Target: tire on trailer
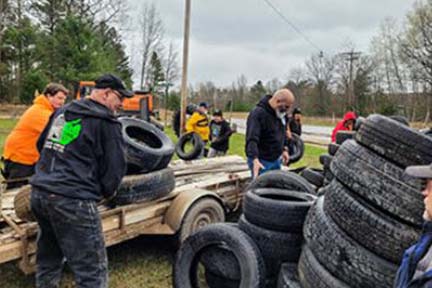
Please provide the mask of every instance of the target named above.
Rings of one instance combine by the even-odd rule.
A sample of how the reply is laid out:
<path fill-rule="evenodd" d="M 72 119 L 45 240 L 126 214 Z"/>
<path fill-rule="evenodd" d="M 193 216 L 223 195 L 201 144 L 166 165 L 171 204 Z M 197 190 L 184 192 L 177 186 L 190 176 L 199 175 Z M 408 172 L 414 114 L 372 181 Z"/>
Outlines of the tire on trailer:
<path fill-rule="evenodd" d="M 116 195 L 111 201 L 112 204 L 117 205 L 123 205 L 137 202 L 150 201 L 166 196 L 175 189 L 175 178 L 173 170 L 170 167 L 165 169 L 145 174 L 125 176 L 122 181 Z"/>
<path fill-rule="evenodd" d="M 338 144 L 334 143 L 330 143 L 328 146 L 328 154 L 332 156 L 334 156 L 339 148 L 341 146 Z"/>
<path fill-rule="evenodd" d="M 119 118 L 119 120 L 122 124 L 122 133 L 125 143 L 125 155 L 128 168 L 128 174 L 148 172 L 165 168 L 170 161 L 174 153 L 174 144 L 166 134 L 155 126 L 145 121 L 128 117 Z"/>
<path fill-rule="evenodd" d="M 345 131 L 341 130 L 343 131 L 338 131 L 336 135 L 336 144 L 340 145 L 344 143 L 346 140 L 353 139 L 356 133 L 356 131 Z"/>
<path fill-rule="evenodd" d="M 399 264 L 402 259 L 404 251 L 413 244 L 419 237 L 420 233 L 420 229 L 416 229 L 393 218 L 375 208 L 354 194 L 335 179 L 332 183 L 324 188 L 326 197 L 324 203 L 324 210 L 342 230 L 364 247 L 378 255 L 394 263 Z"/>
<path fill-rule="evenodd" d="M 423 134 L 396 121 L 380 115 L 374 114 L 369 116 L 356 135 L 356 140 L 385 158 L 390 161 L 404 168 L 413 165 L 427 165 L 432 163 L 432 139 Z"/>
<path fill-rule="evenodd" d="M 281 264 L 285 262 L 297 262 L 300 256 L 303 237 L 301 233 L 291 233 L 275 231 L 259 227 L 247 221 L 245 217 L 241 216 L 239 220 L 239 228 L 252 238 L 258 247 L 266 264 L 267 277 L 270 278 L 277 275 L 279 272 Z"/>
<path fill-rule="evenodd" d="M 382 210 L 392 214 L 393 216 L 417 226 L 421 226 L 423 222 L 422 213 L 423 210 L 422 181 L 418 179 L 408 176 L 403 169 L 374 153 L 368 149 L 360 145 L 354 141 L 348 141 L 341 146 L 331 165 L 331 169 L 336 178 L 355 193 Z"/>
<path fill-rule="evenodd" d="M 211 197 L 205 197 L 195 202 L 187 211 L 185 215 L 182 220 L 181 228 L 177 233 L 178 242 L 182 243 L 185 239 L 205 226 L 211 224 L 225 221 L 225 211 L 221 203 L 215 199 Z"/>
<path fill-rule="evenodd" d="M 187 133 L 182 135 L 179 139 L 175 147 L 175 151 L 177 155 L 180 159 L 188 161 L 188 160 L 192 160 L 196 159 L 201 155 L 202 151 L 204 148 L 204 143 L 201 138 L 197 133 L 191 132 L 192 133 Z M 185 152 L 185 145 L 189 142 L 191 142 L 193 146 L 193 149 L 189 152 Z"/>
<path fill-rule="evenodd" d="M 310 194 L 315 194 L 315 191 L 311 185 L 302 177 L 294 173 L 285 171 L 278 170 L 274 170 L 265 173 L 259 176 L 251 182 L 247 189 L 249 190 L 259 188 L 276 188 L 289 190 L 309 193 Z"/>
<path fill-rule="evenodd" d="M 350 286 L 335 277 L 326 270 L 318 261 L 308 246 L 303 246 L 302 253 L 299 261 L 298 268 L 298 274 L 299 280 L 302 288 L 349 288 Z"/>
<path fill-rule="evenodd" d="M 305 169 L 299 174 L 304 178 L 309 182 L 318 188 L 322 187 L 324 183 L 324 172 L 325 171 L 316 169 L 310 168 L 309 167 Z"/>
<path fill-rule="evenodd" d="M 291 191 L 282 189 L 268 188 L 260 188 L 258 189 L 250 190 L 244 195 L 243 210 L 245 218 L 251 223 L 266 229 L 278 231 L 282 232 L 301 233 L 306 216 L 309 209 L 316 199 L 316 196 L 302 192 Z"/>
<path fill-rule="evenodd" d="M 319 197 L 315 204 L 310 210 L 304 226 L 304 236 L 306 241 L 306 245 L 310 248 L 318 261 L 334 276 L 353 287 L 367 287 L 386 288 L 392 286 L 398 267 L 398 266 L 384 259 L 379 257 L 360 245 L 339 228 L 335 222 L 325 214 L 323 208 L 324 197 Z"/>
<path fill-rule="evenodd" d="M 188 288 L 197 287 L 198 280 L 196 272 L 200 256 L 206 249 L 217 246 L 222 246 L 232 252 L 235 256 L 241 269 L 241 277 L 240 288 L 262 288 L 265 284 L 265 265 L 259 250 L 255 243 L 248 235 L 237 228 L 222 223 L 218 223 L 204 227 L 186 239 L 178 251 L 174 265 L 173 282 L 175 288 Z"/>
<path fill-rule="evenodd" d="M 294 133 L 292 133 L 292 137 L 291 140 L 293 144 L 292 146 L 294 151 L 293 151 L 292 155 L 289 155 L 289 164 L 292 164 L 297 162 L 303 157 L 304 153 L 304 143 L 300 136 Z"/>
<path fill-rule="evenodd" d="M 31 209 L 31 194 L 32 186 L 30 185 L 26 185 L 22 187 L 21 187 L 16 195 L 15 194 L 14 201 L 14 207 L 16 216 L 20 219 L 24 221 L 32 222 L 36 221 L 35 217 L 32 212 Z"/>

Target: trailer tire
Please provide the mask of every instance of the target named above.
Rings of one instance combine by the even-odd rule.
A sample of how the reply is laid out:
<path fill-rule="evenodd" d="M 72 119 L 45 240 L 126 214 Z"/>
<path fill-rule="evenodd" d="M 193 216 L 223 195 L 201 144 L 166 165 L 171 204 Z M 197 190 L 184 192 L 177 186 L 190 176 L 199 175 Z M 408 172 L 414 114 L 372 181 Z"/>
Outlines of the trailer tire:
<path fill-rule="evenodd" d="M 335 277 L 322 266 L 318 261 L 308 246 L 303 246 L 303 247 L 298 266 L 298 275 L 300 283 L 302 288 L 349 288 L 349 286 L 340 280 Z"/>
<path fill-rule="evenodd" d="M 311 194 L 315 194 L 315 191 L 311 185 L 302 177 L 294 173 L 290 172 L 277 170 L 273 170 L 265 173 L 259 176 L 250 183 L 248 190 L 259 188 L 276 188 L 304 192 Z"/>
<path fill-rule="evenodd" d="M 279 273 L 280 265 L 285 262 L 297 262 L 300 256 L 303 237 L 301 233 L 291 233 L 275 231 L 263 228 L 253 224 L 246 220 L 245 216 L 241 216 L 239 220 L 239 228 L 252 238 L 260 250 L 266 264 L 267 277 L 275 276 Z"/>
<path fill-rule="evenodd" d="M 32 222 L 36 221 L 35 217 L 32 212 L 31 209 L 31 192 L 32 188 L 31 185 L 25 185 L 20 188 L 18 193 L 15 195 L 14 200 L 14 207 L 16 216 L 20 219 L 24 221 Z"/>
<path fill-rule="evenodd" d="M 204 143 L 201 138 L 197 133 L 191 132 L 192 133 L 187 133 L 182 135 L 179 139 L 175 147 L 175 150 L 177 155 L 180 159 L 188 161 L 188 160 L 192 160 L 196 159 L 201 155 L 202 151 L 204 148 Z M 185 145 L 190 141 L 193 145 L 193 149 L 189 152 L 185 152 Z"/>
<path fill-rule="evenodd" d="M 306 241 L 306 245 L 312 250 L 317 259 L 331 274 L 336 276 L 337 278 L 353 287 L 369 287 L 386 288 L 392 286 L 398 267 L 398 266 L 384 259 L 379 257 L 360 245 L 339 228 L 335 222 L 325 214 L 323 208 L 324 197 L 319 197 L 315 204 L 310 210 L 304 226 L 304 236 Z"/>
<path fill-rule="evenodd" d="M 127 174 L 131 174 L 149 172 L 166 168 L 174 153 L 174 144 L 166 134 L 154 125 L 145 121 L 128 117 L 123 117 L 118 119 L 122 124 L 122 133 L 125 143 L 125 156 L 128 169 Z"/>
<path fill-rule="evenodd" d="M 290 141 L 293 143 L 291 143 L 293 150 L 292 155 L 289 155 L 289 164 L 292 164 L 297 162 L 303 157 L 304 153 L 304 143 L 300 136 L 294 133 L 292 133 L 292 137 Z"/>
<path fill-rule="evenodd" d="M 182 220 L 182 224 L 177 236 L 178 238 L 178 242 L 182 243 L 185 239 L 205 226 L 211 224 L 225 221 L 225 212 L 223 207 L 216 199 L 209 197 L 205 197 L 195 202 L 188 210 Z"/>
<path fill-rule="evenodd" d="M 271 230 L 294 233 L 301 233 L 304 222 L 308 211 L 316 199 L 314 195 L 301 192 L 291 191 L 282 189 L 266 188 L 249 190 L 244 197 L 244 201 L 243 212 L 246 219 L 252 224 Z"/>
<path fill-rule="evenodd" d="M 324 202 L 324 210 L 341 229 L 360 244 L 374 253 L 394 263 L 398 264 L 402 259 L 404 251 L 418 239 L 420 234 L 420 229 L 416 229 L 393 218 L 375 208 L 351 192 L 350 190 L 334 179 L 331 184 L 325 187 L 326 200 Z"/>
<path fill-rule="evenodd" d="M 237 228 L 222 223 L 218 223 L 204 227 L 186 239 L 178 251 L 174 265 L 173 282 L 175 288 L 188 288 L 197 287 L 197 267 L 199 262 L 197 258 L 207 249 L 217 246 L 221 246 L 231 251 L 235 256 L 241 269 L 240 285 L 237 287 L 244 288 L 263 288 L 265 284 L 265 265 L 259 250 L 255 243 L 248 235 Z"/>
<path fill-rule="evenodd" d="M 408 176 L 403 169 L 381 157 L 375 153 L 353 141 L 347 141 L 339 150 L 334 160 L 331 165 L 331 169 L 336 178 L 352 191 L 378 208 L 391 214 L 397 218 L 417 226 L 421 226 L 423 222 L 422 213 L 424 209 L 422 191 L 422 181 L 413 177 Z"/>
<path fill-rule="evenodd" d="M 392 119 L 380 115 L 374 114 L 369 116 L 356 135 L 356 140 L 385 158 L 403 168 L 413 165 L 427 165 L 432 163 L 432 140 L 431 138 Z"/>
<path fill-rule="evenodd" d="M 125 176 L 122 181 L 118 189 L 117 193 L 111 201 L 112 204 L 117 205 L 123 205 L 137 202 L 150 201 L 166 196 L 175 188 L 175 179 L 173 170 L 169 168 L 145 174 Z"/>
<path fill-rule="evenodd" d="M 299 174 L 309 182 L 318 188 L 322 187 L 324 183 L 324 174 L 323 170 L 319 170 L 310 168 L 306 168 Z"/>

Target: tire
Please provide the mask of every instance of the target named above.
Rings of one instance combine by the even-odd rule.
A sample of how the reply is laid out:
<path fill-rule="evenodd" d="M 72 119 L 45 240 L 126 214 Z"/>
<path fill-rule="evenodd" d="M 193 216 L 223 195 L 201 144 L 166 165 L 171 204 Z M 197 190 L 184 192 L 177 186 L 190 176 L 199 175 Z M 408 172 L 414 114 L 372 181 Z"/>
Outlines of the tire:
<path fill-rule="evenodd" d="M 193 132 L 192 133 L 188 133 L 181 136 L 175 147 L 175 150 L 177 155 L 180 159 L 188 161 L 188 160 L 192 160 L 196 159 L 201 155 L 202 151 L 204 148 L 204 143 L 201 139 L 199 135 Z M 193 148 L 190 152 L 186 153 L 184 150 L 187 142 L 191 142 L 193 144 Z"/>
<path fill-rule="evenodd" d="M 413 244 L 420 237 L 420 230 L 400 222 L 393 218 L 381 212 L 363 200 L 355 196 L 355 195 L 335 179 L 330 185 L 324 188 L 326 197 L 324 203 L 324 210 L 342 230 L 364 247 L 376 254 L 396 264 L 400 263 L 402 259 L 404 251 Z"/>
<path fill-rule="evenodd" d="M 22 187 L 19 190 L 18 194 L 15 195 L 14 202 L 14 207 L 16 216 L 23 221 L 34 222 L 36 221 L 35 217 L 32 212 L 31 209 L 31 192 L 32 188 L 31 185 L 26 185 Z"/>
<path fill-rule="evenodd" d="M 311 185 L 302 177 L 294 173 L 285 171 L 278 170 L 274 170 L 265 173 L 261 175 L 252 181 L 248 188 L 248 190 L 259 188 L 276 188 L 289 190 L 309 193 L 310 194 L 315 194 L 315 191 Z"/>
<path fill-rule="evenodd" d="M 267 277 L 276 276 L 279 272 L 281 264 L 285 262 L 297 262 L 300 256 L 303 237 L 301 233 L 290 233 L 274 231 L 259 227 L 247 221 L 245 217 L 241 216 L 239 220 L 239 228 L 252 238 L 257 245 L 266 264 Z"/>
<path fill-rule="evenodd" d="M 362 125 L 366 120 L 367 119 L 361 116 L 357 118 L 355 122 L 354 130 L 357 131 L 359 130 Z"/>
<path fill-rule="evenodd" d="M 402 169 L 358 144 L 354 141 L 347 141 L 339 150 L 334 160 L 331 165 L 331 170 L 337 179 L 352 190 L 352 191 L 378 208 L 389 213 L 397 218 L 417 226 L 421 226 L 423 222 L 422 216 L 423 206 L 423 197 L 421 193 L 422 181 L 409 176 Z"/>
<path fill-rule="evenodd" d="M 122 124 L 122 133 L 125 143 L 125 155 L 128 168 L 127 174 L 149 172 L 166 168 L 174 153 L 174 144 L 166 134 L 155 126 L 145 121 L 128 117 L 119 118 L 119 120 Z"/>
<path fill-rule="evenodd" d="M 306 168 L 299 174 L 304 178 L 310 183 L 314 185 L 314 186 L 318 188 L 322 187 L 324 183 L 324 179 L 323 170 L 318 170 L 310 168 Z"/>
<path fill-rule="evenodd" d="M 391 115 L 393 116 L 389 116 L 389 118 L 398 122 L 408 127 L 410 126 L 409 120 L 405 117 L 400 115 Z"/>
<path fill-rule="evenodd" d="M 349 288 L 349 286 L 343 282 L 336 278 L 325 269 L 318 261 L 308 246 L 303 246 L 302 253 L 299 261 L 298 268 L 298 274 L 299 280 L 302 288 Z"/>
<path fill-rule="evenodd" d="M 265 266 L 261 255 L 258 248 L 252 239 L 245 233 L 235 227 L 221 223 L 207 226 L 201 229 L 186 239 L 178 251 L 174 265 L 173 282 L 175 288 L 185 288 L 198 287 L 196 271 L 199 258 L 202 252 L 211 247 L 218 246 L 222 246 L 232 252 L 239 263 L 241 274 L 240 288 L 260 288 L 265 286 Z"/>
<path fill-rule="evenodd" d="M 280 270 L 277 284 L 277 288 L 302 288 L 299 282 L 297 268 L 297 264 L 289 263 L 285 263 L 281 265 L 281 269 Z"/>
<path fill-rule="evenodd" d="M 392 287 L 393 281 L 397 271 L 398 266 L 384 259 L 377 256 L 368 250 L 359 245 L 356 241 L 344 233 L 324 212 L 323 207 L 325 196 L 319 198 L 316 203 L 310 210 L 304 228 L 304 236 L 306 240 L 306 244 L 314 254 L 317 260 L 333 275 L 345 283 L 349 283 L 350 287 L 366 287 L 383 288 Z M 362 231 L 366 233 L 369 231 Z"/>
<path fill-rule="evenodd" d="M 334 156 L 339 148 L 340 146 L 339 144 L 331 143 L 328 146 L 328 154 L 332 156 Z"/>
<path fill-rule="evenodd" d="M 292 164 L 297 162 L 303 157 L 304 153 L 304 143 L 300 136 L 294 133 L 292 133 L 292 138 L 291 140 L 293 144 L 292 147 L 294 151 L 290 156 L 289 160 L 289 164 Z"/>
<path fill-rule="evenodd" d="M 316 199 L 316 196 L 302 192 L 291 191 L 287 190 L 270 188 L 262 188 L 260 189 L 250 190 L 245 195 L 243 205 L 243 212 L 246 219 L 253 224 L 268 229 L 282 232 L 301 233 L 304 222 L 308 211 Z"/>
<path fill-rule="evenodd" d="M 180 244 L 188 237 L 200 229 L 207 225 L 211 224 L 225 221 L 225 212 L 223 207 L 217 200 L 213 198 L 208 197 L 200 199 L 193 204 L 188 210 L 183 218 L 181 228 L 178 232 L 177 239 Z"/>
<path fill-rule="evenodd" d="M 374 114 L 369 116 L 356 135 L 356 140 L 385 158 L 403 168 L 413 165 L 429 165 L 432 161 L 432 139 L 423 134 L 396 121 L 380 115 Z"/>
<path fill-rule="evenodd" d="M 146 174 L 126 176 L 124 177 L 115 197 L 110 202 L 115 205 L 124 205 L 137 202 L 150 201 L 166 196 L 175 189 L 175 179 L 173 170 L 169 168 Z"/>
<path fill-rule="evenodd" d="M 344 143 L 346 140 L 353 139 L 356 133 L 356 131 L 338 131 L 336 135 L 336 144 L 340 145 Z"/>

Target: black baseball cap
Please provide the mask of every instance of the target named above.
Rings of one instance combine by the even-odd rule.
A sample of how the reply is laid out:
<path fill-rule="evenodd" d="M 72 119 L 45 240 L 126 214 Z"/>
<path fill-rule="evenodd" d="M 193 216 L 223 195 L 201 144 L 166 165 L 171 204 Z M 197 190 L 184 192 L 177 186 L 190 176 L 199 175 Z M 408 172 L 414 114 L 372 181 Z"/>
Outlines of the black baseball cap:
<path fill-rule="evenodd" d="M 428 179 L 432 179 L 432 164 L 428 165 L 412 166 L 407 167 L 405 171 L 408 175 L 418 178 Z"/>
<path fill-rule="evenodd" d="M 115 90 L 120 93 L 121 96 L 125 98 L 129 98 L 133 97 L 134 93 L 131 91 L 126 89 L 124 82 L 119 78 L 116 76 L 112 74 L 105 74 L 96 79 L 95 84 L 96 82 L 95 88 L 100 89 L 111 88 L 109 89 Z"/>
<path fill-rule="evenodd" d="M 199 107 L 203 107 L 207 109 L 208 109 L 208 105 L 209 106 L 207 102 L 200 102 L 199 105 Z"/>

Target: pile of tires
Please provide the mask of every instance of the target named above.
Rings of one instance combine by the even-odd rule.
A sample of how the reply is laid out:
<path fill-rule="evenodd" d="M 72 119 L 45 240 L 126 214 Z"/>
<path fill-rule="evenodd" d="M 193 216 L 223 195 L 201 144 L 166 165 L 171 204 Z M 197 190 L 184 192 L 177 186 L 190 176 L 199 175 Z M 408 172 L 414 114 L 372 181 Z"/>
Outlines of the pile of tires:
<path fill-rule="evenodd" d="M 170 138 L 162 131 L 154 125 L 145 121 L 139 119 L 127 117 L 123 117 L 118 119 L 122 125 L 122 133 L 125 144 L 125 156 L 127 164 L 127 174 L 140 174 L 160 170 L 166 168 L 171 160 L 174 153 L 174 145 Z"/>
<path fill-rule="evenodd" d="M 334 179 L 322 189 L 322 195 L 309 211 L 304 227 L 305 244 L 298 265 L 299 280 L 303 287 L 391 287 L 404 251 L 418 239 L 422 222 L 423 205 L 421 192 L 422 182 L 405 174 L 404 169 L 410 165 L 424 165 L 432 162 L 432 139 L 395 120 L 379 115 L 371 115 L 366 119 L 357 132 L 354 140 L 344 141 L 332 159 L 330 166 Z"/>

